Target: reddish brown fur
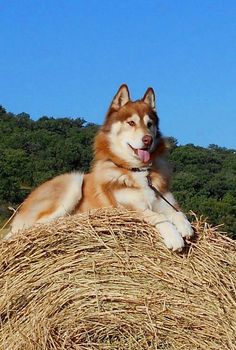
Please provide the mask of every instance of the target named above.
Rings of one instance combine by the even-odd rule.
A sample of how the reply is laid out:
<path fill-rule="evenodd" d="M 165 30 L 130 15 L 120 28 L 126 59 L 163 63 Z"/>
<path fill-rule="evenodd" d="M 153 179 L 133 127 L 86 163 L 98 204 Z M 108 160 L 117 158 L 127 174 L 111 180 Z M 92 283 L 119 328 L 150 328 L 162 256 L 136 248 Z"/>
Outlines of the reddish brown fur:
<path fill-rule="evenodd" d="M 156 114 L 150 106 L 149 106 L 141 100 L 136 100 L 138 101 L 132 102 L 130 101 L 126 103 L 126 105 L 122 107 L 123 108 L 117 111 L 111 106 L 108 112 L 106 117 L 105 122 L 101 129 L 103 131 L 110 131 L 111 127 L 114 122 L 118 120 L 122 122 L 126 120 L 127 118 L 133 114 L 138 114 L 142 119 L 145 115 L 149 115 L 156 125 L 158 125 L 158 118 Z"/>
<path fill-rule="evenodd" d="M 83 197 L 76 209 L 76 211 L 86 211 L 92 208 L 97 208 L 107 206 L 117 206 L 113 193 L 119 189 L 129 187 L 139 189 L 139 185 L 135 182 L 133 174 L 130 170 L 130 164 L 122 159 L 121 159 L 111 150 L 108 138 L 109 133 L 113 124 L 118 121 L 124 122 L 135 113 L 140 117 L 141 122 L 141 126 L 147 134 L 148 131 L 143 119 L 146 114 L 153 120 L 158 130 L 159 119 L 155 111 L 146 103 L 142 100 L 138 100 L 134 102 L 129 101 L 121 108 L 117 110 L 112 103 L 109 109 L 104 123 L 97 135 L 96 134 L 94 145 L 94 160 L 91 174 L 85 176 L 83 191 Z M 162 174 L 162 173 L 153 167 L 150 173 L 153 183 L 163 192 L 167 192 L 169 185 L 169 173 Z M 119 182 L 109 183 L 106 178 L 102 182 L 102 174 L 108 170 L 107 167 L 109 163 L 111 168 L 113 169 L 115 164 L 118 179 L 122 174 L 128 178 L 128 182 L 133 185 L 128 186 Z M 166 146 L 163 138 L 160 137 L 160 133 L 156 136 L 160 138 L 159 143 L 156 149 L 151 156 L 151 161 L 160 156 L 166 153 Z M 129 208 L 134 208 L 134 205 L 129 205 Z M 144 97 L 145 97 L 149 90 L 148 89 Z M 101 178 L 98 182 L 97 178 Z"/>

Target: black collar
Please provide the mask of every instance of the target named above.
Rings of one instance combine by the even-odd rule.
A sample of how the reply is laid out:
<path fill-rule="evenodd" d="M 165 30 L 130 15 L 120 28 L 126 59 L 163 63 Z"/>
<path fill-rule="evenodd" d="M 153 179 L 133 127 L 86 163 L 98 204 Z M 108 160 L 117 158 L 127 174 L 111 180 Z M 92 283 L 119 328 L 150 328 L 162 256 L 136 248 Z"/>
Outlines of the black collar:
<path fill-rule="evenodd" d="M 152 169 L 149 167 L 145 168 L 131 168 L 128 170 L 135 172 L 140 172 L 149 171 Z"/>
<path fill-rule="evenodd" d="M 116 166 L 130 171 L 135 172 L 143 172 L 148 171 L 148 173 L 151 169 L 151 166 L 150 166 L 143 168 L 135 168 L 137 167 L 133 168 L 127 168 L 123 166 L 113 162 Z"/>

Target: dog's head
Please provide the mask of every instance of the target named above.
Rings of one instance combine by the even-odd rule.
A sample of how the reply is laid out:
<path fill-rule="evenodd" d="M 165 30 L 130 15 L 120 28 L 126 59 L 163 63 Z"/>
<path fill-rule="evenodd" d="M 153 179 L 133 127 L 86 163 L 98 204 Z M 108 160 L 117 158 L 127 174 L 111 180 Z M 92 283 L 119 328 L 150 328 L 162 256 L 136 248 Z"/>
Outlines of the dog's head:
<path fill-rule="evenodd" d="M 148 88 L 142 99 L 135 101 L 131 101 L 129 91 L 127 85 L 122 85 L 114 97 L 107 113 L 105 121 L 96 139 L 95 146 L 95 152 L 97 151 L 104 154 L 109 154 L 109 158 L 118 164 L 127 167 L 142 167 L 147 166 L 152 162 L 153 158 L 162 147 L 163 149 L 163 140 L 159 128 L 159 121 L 155 107 L 155 96 L 153 88 Z"/>

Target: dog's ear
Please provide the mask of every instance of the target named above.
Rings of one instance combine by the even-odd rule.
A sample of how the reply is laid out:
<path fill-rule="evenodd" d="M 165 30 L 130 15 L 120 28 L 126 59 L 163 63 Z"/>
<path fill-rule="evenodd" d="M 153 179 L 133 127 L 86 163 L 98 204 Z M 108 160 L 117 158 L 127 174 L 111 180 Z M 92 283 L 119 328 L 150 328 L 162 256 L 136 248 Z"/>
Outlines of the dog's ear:
<path fill-rule="evenodd" d="M 122 84 L 118 90 L 112 101 L 107 113 L 106 116 L 102 129 L 104 131 L 109 131 L 111 127 L 112 123 L 115 119 L 115 115 L 117 115 L 113 113 L 116 112 L 123 106 L 128 102 L 130 101 L 130 96 L 128 87 L 126 84 Z"/>
<path fill-rule="evenodd" d="M 153 88 L 149 87 L 145 93 L 143 98 L 142 100 L 146 103 L 147 103 L 154 111 L 156 107 L 155 106 L 155 94 Z"/>
<path fill-rule="evenodd" d="M 115 96 L 114 97 L 111 104 L 110 108 L 117 110 L 121 108 L 123 106 L 129 101 L 130 101 L 130 96 L 128 87 L 126 84 L 122 84 L 119 89 Z"/>

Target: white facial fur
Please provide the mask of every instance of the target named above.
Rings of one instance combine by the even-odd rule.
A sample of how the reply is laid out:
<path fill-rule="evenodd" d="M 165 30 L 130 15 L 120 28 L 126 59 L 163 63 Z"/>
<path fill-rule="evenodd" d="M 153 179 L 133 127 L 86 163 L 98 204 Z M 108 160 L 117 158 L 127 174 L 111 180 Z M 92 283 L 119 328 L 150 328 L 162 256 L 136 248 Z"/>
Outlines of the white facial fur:
<path fill-rule="evenodd" d="M 135 154 L 131 147 L 135 149 L 139 149 L 145 146 L 142 140 L 143 136 L 147 135 L 151 135 L 153 138 L 153 142 L 150 150 L 151 152 L 155 149 L 156 145 L 156 137 L 157 131 L 156 126 L 152 119 L 146 114 L 143 119 L 146 127 L 143 127 L 143 123 L 141 124 L 140 118 L 137 114 L 133 114 L 133 115 L 123 122 L 119 121 L 115 122 L 112 126 L 111 131 L 109 136 L 110 140 L 111 150 L 120 158 L 131 164 L 134 167 L 141 166 L 142 162 Z M 128 123 L 132 121 L 135 123 L 135 126 L 130 126 Z M 147 127 L 148 123 L 152 123 L 152 127 Z"/>

